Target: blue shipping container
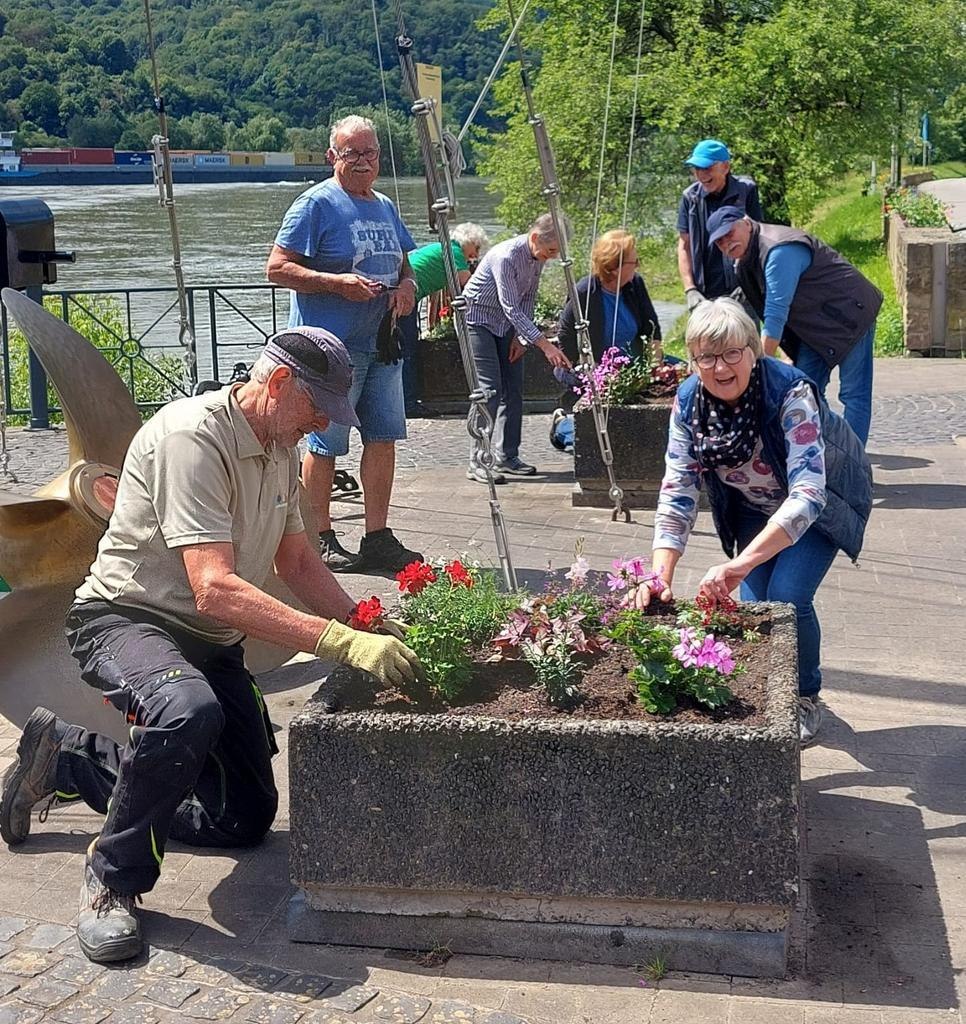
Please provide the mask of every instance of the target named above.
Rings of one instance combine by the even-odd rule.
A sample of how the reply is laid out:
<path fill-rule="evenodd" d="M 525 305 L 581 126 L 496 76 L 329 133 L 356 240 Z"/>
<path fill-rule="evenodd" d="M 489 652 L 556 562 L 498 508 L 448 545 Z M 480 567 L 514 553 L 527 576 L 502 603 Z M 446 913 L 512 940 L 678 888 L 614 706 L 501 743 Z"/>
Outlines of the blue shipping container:
<path fill-rule="evenodd" d="M 151 166 L 153 155 L 151 151 L 116 151 L 114 155 L 114 161 L 115 165 Z"/>
<path fill-rule="evenodd" d="M 195 166 L 228 166 L 230 162 L 229 153 L 212 153 L 210 154 L 197 154 L 195 157 Z"/>

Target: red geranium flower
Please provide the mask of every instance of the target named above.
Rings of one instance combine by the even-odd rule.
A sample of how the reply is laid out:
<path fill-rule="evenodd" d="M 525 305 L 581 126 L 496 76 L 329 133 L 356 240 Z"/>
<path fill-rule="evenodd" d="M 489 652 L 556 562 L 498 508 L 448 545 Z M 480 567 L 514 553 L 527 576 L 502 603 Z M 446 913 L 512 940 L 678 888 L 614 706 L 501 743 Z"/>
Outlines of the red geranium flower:
<path fill-rule="evenodd" d="M 348 624 L 354 629 L 366 631 L 371 631 L 382 625 L 385 616 L 385 612 L 378 597 L 373 595 L 369 600 L 360 600 L 353 611 Z"/>
<path fill-rule="evenodd" d="M 396 575 L 400 591 L 406 593 L 415 595 L 421 592 L 427 585 L 436 581 L 436 576 L 431 566 L 424 562 L 412 562 Z"/>
<path fill-rule="evenodd" d="M 439 309 L 438 313 L 439 319 L 445 319 L 451 317 L 451 308 L 448 306 L 444 306 Z"/>
<path fill-rule="evenodd" d="M 462 585 L 469 589 L 473 586 L 473 578 L 459 560 L 455 560 L 445 566 L 444 570 L 450 577 L 454 585 Z"/>

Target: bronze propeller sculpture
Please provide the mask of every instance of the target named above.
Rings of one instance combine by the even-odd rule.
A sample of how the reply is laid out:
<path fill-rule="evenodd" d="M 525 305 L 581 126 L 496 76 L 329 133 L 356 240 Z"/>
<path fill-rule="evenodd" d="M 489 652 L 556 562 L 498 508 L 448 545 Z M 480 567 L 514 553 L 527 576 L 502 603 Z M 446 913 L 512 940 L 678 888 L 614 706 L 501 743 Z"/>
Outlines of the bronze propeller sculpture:
<path fill-rule="evenodd" d="M 0 492 L 0 574 L 12 590 L 0 602 L 0 713 L 20 726 L 37 705 L 49 707 L 66 720 L 124 739 L 123 723 L 97 692 L 81 681 L 76 663 L 69 655 L 62 625 L 75 590 L 87 573 L 113 508 L 117 480 L 126 450 L 142 421 L 132 398 L 105 357 L 79 333 L 18 291 L 3 289 L 2 300 L 19 325 L 61 399 L 69 445 L 69 467 L 30 496 Z M 282 663 L 290 653 L 268 645 L 252 644 L 247 655 L 252 671 L 265 671 Z M 295 604 L 294 599 L 277 579 L 269 589 L 279 598 Z"/>

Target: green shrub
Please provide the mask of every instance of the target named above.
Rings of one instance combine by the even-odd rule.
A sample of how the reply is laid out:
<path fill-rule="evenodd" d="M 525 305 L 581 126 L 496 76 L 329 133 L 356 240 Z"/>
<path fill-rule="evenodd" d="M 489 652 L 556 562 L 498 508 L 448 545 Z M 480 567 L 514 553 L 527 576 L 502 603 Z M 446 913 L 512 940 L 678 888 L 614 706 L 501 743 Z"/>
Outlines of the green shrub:
<path fill-rule="evenodd" d="M 887 193 L 884 209 L 891 215 L 898 215 L 909 227 L 945 228 L 947 224 L 945 207 L 938 199 L 927 193 L 913 191 L 904 187 Z"/>
<path fill-rule="evenodd" d="M 184 365 L 181 358 L 152 349 L 145 355 L 140 353 L 129 356 L 122 351 L 122 340 L 127 338 L 127 331 L 121 304 L 112 296 L 95 296 L 77 296 L 80 304 L 71 302 L 68 315 L 70 325 L 92 343 L 115 369 L 140 406 L 156 407 L 181 394 L 178 388 L 184 382 Z M 11 408 L 29 408 L 29 378 L 28 345 L 22 332 L 10 320 L 8 336 Z M 60 300 L 49 296 L 44 303 L 46 310 L 59 317 L 62 311 Z M 48 385 L 48 401 L 52 409 L 60 405 L 53 385 Z M 26 423 L 27 417 L 13 415 L 8 418 L 11 425 Z M 61 422 L 62 414 L 51 412 L 51 422 Z"/>

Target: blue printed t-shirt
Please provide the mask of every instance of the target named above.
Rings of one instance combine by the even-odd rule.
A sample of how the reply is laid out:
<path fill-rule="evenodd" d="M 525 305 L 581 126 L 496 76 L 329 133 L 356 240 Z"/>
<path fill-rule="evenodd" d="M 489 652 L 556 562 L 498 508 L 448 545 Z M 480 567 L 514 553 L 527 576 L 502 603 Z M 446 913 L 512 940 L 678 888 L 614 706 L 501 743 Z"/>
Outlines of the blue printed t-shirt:
<path fill-rule="evenodd" d="M 601 287 L 600 293 L 602 304 L 604 328 L 603 337 L 605 348 L 616 347 L 626 354 L 630 352 L 632 343 L 638 334 L 638 325 L 636 317 L 626 301 L 617 303 L 617 296 Z"/>
<path fill-rule="evenodd" d="M 301 194 L 287 211 L 275 241 L 278 246 L 305 256 L 311 269 L 328 273 L 356 273 L 390 286 L 398 284 L 403 255 L 416 247 L 390 198 L 375 191 L 372 197 L 354 196 L 346 192 L 332 177 Z M 388 295 L 382 295 L 366 302 L 351 301 L 330 293 L 301 293 L 292 291 L 290 302 L 289 327 L 304 325 L 323 327 L 338 336 L 350 351 L 374 351 L 379 325 L 388 307 Z"/>

